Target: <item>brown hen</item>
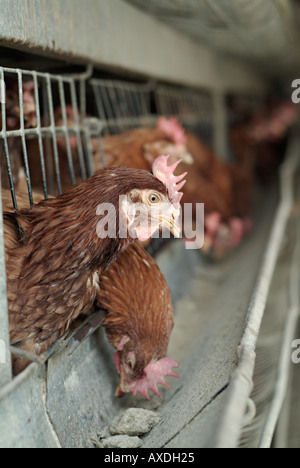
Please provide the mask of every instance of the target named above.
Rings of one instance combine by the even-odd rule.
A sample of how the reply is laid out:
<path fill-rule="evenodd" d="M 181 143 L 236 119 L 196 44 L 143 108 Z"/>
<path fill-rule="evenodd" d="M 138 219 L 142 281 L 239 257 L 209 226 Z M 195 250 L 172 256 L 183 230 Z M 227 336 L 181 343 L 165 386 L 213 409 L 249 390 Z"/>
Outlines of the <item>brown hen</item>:
<path fill-rule="evenodd" d="M 185 145 L 179 145 L 173 137 L 165 131 L 158 128 L 152 128 L 138 128 L 116 135 L 110 135 L 102 137 L 102 142 L 105 161 L 108 167 L 123 166 L 148 170 L 151 170 L 154 159 L 162 154 L 169 154 L 172 162 L 181 159 L 185 162 L 191 161 L 191 156 L 189 155 Z M 102 168 L 102 162 L 99 154 L 94 153 L 94 167 L 96 172 Z"/>
<path fill-rule="evenodd" d="M 120 375 L 120 383 L 116 394 L 120 397 L 129 392 L 135 395 L 138 391 L 147 398 L 149 398 L 147 390 L 150 389 L 160 396 L 157 388 L 157 384 L 168 386 L 164 380 L 165 375 L 176 375 L 170 370 L 178 365 L 173 359 L 165 358 L 171 332 L 173 328 L 173 308 L 169 289 L 165 279 L 156 263 L 137 241 L 120 255 L 117 260 L 100 278 L 100 288 L 96 296 L 97 305 L 102 309 L 108 310 L 108 314 L 103 324 L 110 342 L 116 348 L 115 359 L 116 369 Z"/>
<path fill-rule="evenodd" d="M 160 180 L 148 172 L 120 167 L 103 171 L 77 186 L 73 187 L 60 197 L 41 202 L 29 209 L 4 213 L 8 297 L 11 338 L 12 343 L 39 354 L 49 347 L 56 339 L 62 336 L 76 317 L 91 307 L 99 290 L 99 276 L 137 237 L 143 240 L 162 227 L 167 228 L 174 232 L 177 218 L 180 214 L 174 209 L 175 197 Z M 104 203 L 109 203 L 116 209 L 115 236 L 107 237 L 106 224 L 101 224 L 103 217 L 98 209 Z M 130 207 L 138 202 L 145 208 L 145 219 L 133 217 Z M 15 363 L 15 372 L 20 371 L 27 363 L 17 359 Z M 121 221 L 130 230 L 120 239 Z M 125 196 L 126 204 L 120 203 L 119 196 Z M 20 229 L 22 233 L 21 244 L 19 238 Z M 12 239 L 17 239 L 12 248 Z M 145 226 L 150 222 L 151 230 Z"/>

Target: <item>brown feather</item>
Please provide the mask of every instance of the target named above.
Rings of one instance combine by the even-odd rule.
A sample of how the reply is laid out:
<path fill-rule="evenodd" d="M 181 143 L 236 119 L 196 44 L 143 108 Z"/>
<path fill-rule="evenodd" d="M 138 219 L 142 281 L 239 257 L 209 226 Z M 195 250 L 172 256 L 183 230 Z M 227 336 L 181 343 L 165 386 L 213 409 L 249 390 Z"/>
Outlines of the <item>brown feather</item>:
<path fill-rule="evenodd" d="M 77 186 L 73 187 L 60 197 L 41 202 L 29 209 L 24 209 L 15 213 L 4 213 L 8 296 L 11 339 L 12 344 L 26 342 L 26 348 L 39 353 L 48 348 L 58 337 L 63 335 L 71 323 L 81 312 L 85 312 L 92 306 L 100 285 L 95 279 L 95 275 L 104 271 L 133 240 L 129 237 L 125 239 L 100 239 L 96 233 L 96 227 L 100 219 L 96 214 L 97 207 L 100 203 L 109 202 L 117 206 L 117 221 L 119 196 L 124 195 L 133 189 L 152 189 L 167 195 L 166 187 L 149 172 L 124 168 L 106 169 Z M 12 240 L 18 231 L 18 223 L 23 233 L 23 245 Z M 115 191 L 110 190 L 113 178 L 116 185 Z"/>
<path fill-rule="evenodd" d="M 167 135 L 163 131 L 153 128 L 138 128 L 116 135 L 112 135 L 104 136 L 102 140 L 103 149 L 107 166 L 110 167 L 123 166 L 147 170 L 151 170 L 151 166 L 145 158 L 145 154 L 144 147 L 146 143 L 152 143 L 158 141 L 171 141 Z M 94 166 L 96 172 L 102 168 L 102 162 L 97 151 L 94 155 Z M 161 151 L 160 154 L 164 154 Z"/>
<path fill-rule="evenodd" d="M 135 368 L 136 376 L 142 375 L 144 369 L 149 363 L 165 357 L 171 332 L 173 327 L 173 310 L 169 288 L 164 277 L 155 261 L 145 250 L 139 242 L 135 242 L 119 256 L 117 260 L 100 278 L 100 288 L 97 293 L 96 300 L 99 307 L 108 311 L 108 315 L 103 324 L 111 344 L 115 346 L 119 343 L 122 336 L 126 335 L 130 337 L 132 347 L 135 351 L 137 362 Z"/>

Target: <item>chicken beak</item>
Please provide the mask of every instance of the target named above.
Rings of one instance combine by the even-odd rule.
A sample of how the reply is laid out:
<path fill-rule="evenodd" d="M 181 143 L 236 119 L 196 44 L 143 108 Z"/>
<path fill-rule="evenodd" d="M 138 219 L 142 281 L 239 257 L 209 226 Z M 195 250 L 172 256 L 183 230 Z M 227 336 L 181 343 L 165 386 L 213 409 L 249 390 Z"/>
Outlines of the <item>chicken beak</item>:
<path fill-rule="evenodd" d="M 173 216 L 171 217 L 162 217 L 161 220 L 162 227 L 170 231 L 172 235 L 176 238 L 181 238 L 182 232 L 181 226 L 179 221 L 178 218 L 176 220 Z"/>
<path fill-rule="evenodd" d="M 186 164 L 190 165 L 194 164 L 194 159 L 192 155 L 189 153 L 187 152 L 182 155 L 182 161 Z"/>
<path fill-rule="evenodd" d="M 181 159 L 183 163 L 190 165 L 194 164 L 194 159 L 192 155 L 188 150 L 185 144 L 180 144 L 178 145 L 177 146 L 177 159 Z"/>
<path fill-rule="evenodd" d="M 122 383 L 121 380 L 115 394 L 116 397 L 120 398 L 124 396 L 125 396 L 126 393 L 123 391 L 122 387 Z"/>
<path fill-rule="evenodd" d="M 121 370 L 120 379 L 118 387 L 115 393 L 115 396 L 119 398 L 123 397 L 124 396 L 131 391 L 128 385 L 127 384 L 126 378 L 122 373 L 122 368 Z"/>

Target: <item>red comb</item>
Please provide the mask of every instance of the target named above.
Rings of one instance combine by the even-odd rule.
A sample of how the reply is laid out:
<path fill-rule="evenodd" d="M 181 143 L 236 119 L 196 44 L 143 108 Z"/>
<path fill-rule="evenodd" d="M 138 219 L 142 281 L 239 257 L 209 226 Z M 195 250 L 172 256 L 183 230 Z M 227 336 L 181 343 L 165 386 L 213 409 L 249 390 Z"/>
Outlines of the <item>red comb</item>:
<path fill-rule="evenodd" d="M 154 162 L 152 167 L 153 175 L 162 182 L 164 183 L 168 190 L 169 196 L 173 203 L 174 204 L 179 204 L 183 195 L 180 191 L 182 189 L 186 182 L 183 178 L 187 175 L 187 172 L 179 176 L 175 176 L 174 172 L 181 161 L 180 160 L 173 164 L 169 166 L 168 163 L 169 156 L 162 155 L 157 158 Z"/>
<path fill-rule="evenodd" d="M 158 390 L 157 385 L 160 384 L 170 389 L 171 389 L 170 385 L 164 380 L 164 377 L 169 376 L 180 378 L 176 373 L 172 371 L 172 368 L 178 368 L 178 363 L 174 360 L 169 358 L 165 358 L 156 362 L 148 364 L 145 368 L 143 377 L 139 378 L 134 382 L 131 391 L 135 397 L 138 392 L 143 396 L 149 400 L 148 390 L 152 390 L 157 396 L 162 397 Z"/>
<path fill-rule="evenodd" d="M 179 122 L 175 117 L 168 119 L 163 116 L 158 119 L 157 124 L 156 123 L 157 128 L 165 132 L 174 142 L 174 143 L 179 144 L 185 145 L 186 143 L 186 136 L 185 131 L 181 124 Z"/>

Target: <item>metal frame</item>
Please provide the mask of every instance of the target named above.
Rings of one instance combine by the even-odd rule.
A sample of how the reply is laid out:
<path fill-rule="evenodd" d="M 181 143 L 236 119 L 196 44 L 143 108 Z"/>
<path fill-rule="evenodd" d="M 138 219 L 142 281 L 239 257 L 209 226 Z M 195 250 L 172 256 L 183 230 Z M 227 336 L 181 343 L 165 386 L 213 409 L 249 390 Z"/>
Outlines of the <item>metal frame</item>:
<path fill-rule="evenodd" d="M 8 310 L 6 290 L 6 278 L 5 261 L 4 244 L 3 221 L 2 216 L 1 183 L 0 179 L 0 210 L 1 214 L 0 219 L 0 388 L 7 384 L 12 378 L 11 362 L 10 347 L 9 329 L 8 318 Z"/>
<path fill-rule="evenodd" d="M 164 115 L 168 117 L 175 116 L 187 127 L 196 128 L 205 135 L 205 131 L 209 128 L 211 133 L 213 133 L 214 119 L 214 105 L 212 92 L 208 90 L 196 89 L 186 87 L 160 84 L 154 81 L 150 81 L 144 84 L 127 82 L 118 80 L 105 80 L 93 79 L 89 81 L 94 93 L 96 106 L 96 112 L 101 122 L 101 130 L 102 134 L 111 134 L 118 133 L 139 126 L 154 126 L 159 115 Z"/>
<path fill-rule="evenodd" d="M 102 147 L 101 137 L 107 134 L 116 134 L 134 128 L 142 126 L 155 126 L 158 116 L 163 115 L 168 117 L 175 116 L 187 127 L 192 128 L 197 131 L 206 142 L 212 143 L 214 132 L 214 115 L 213 96 L 210 91 L 169 85 L 163 85 L 153 81 L 145 83 L 134 83 L 126 81 L 103 79 L 90 79 L 89 84 L 92 88 L 95 99 L 95 112 L 98 118 L 98 122 L 93 118 L 87 118 L 91 131 L 91 135 L 98 140 L 99 151 L 103 167 L 105 167 L 105 160 Z"/>
<path fill-rule="evenodd" d="M 80 176 L 82 180 L 93 173 L 91 146 L 89 143 L 90 133 L 82 115 L 78 110 L 84 108 L 85 101 L 78 103 L 76 83 L 80 82 L 80 98 L 84 95 L 86 79 L 92 74 L 92 68 L 88 68 L 86 73 L 72 77 L 45 73 L 0 67 L 1 93 L 1 108 L 2 126 L 0 133 L 0 145 L 3 141 L 3 153 L 0 157 L 5 157 L 13 208 L 18 209 L 16 194 L 12 173 L 9 146 L 8 142 L 9 138 L 17 138 L 21 140 L 29 203 L 33 205 L 33 194 L 27 147 L 27 139 L 36 138 L 38 145 L 44 197 L 47 199 L 49 194 L 49 187 L 53 188 L 55 184 L 59 195 L 62 190 L 57 137 L 64 137 L 65 141 L 70 176 L 72 183 L 76 183 L 76 176 L 74 168 L 73 157 L 69 137 L 75 135 L 77 142 L 76 148 L 80 165 Z M 12 379 L 10 353 L 26 355 L 29 360 L 40 364 L 46 361 L 52 353 L 52 349 L 41 357 L 27 353 L 9 345 L 8 308 L 7 310 L 5 259 L 4 250 L 3 221 L 1 215 L 0 226 L 0 340 L 1 345 L 5 344 L 5 363 L 0 362 L 0 388 Z M 20 124 L 18 129 L 12 130 L 7 130 L 6 117 L 6 102 L 5 84 L 7 77 L 14 79 L 18 90 L 18 103 L 20 111 Z M 23 94 L 23 87 L 24 79 L 32 81 L 36 112 L 36 126 L 32 128 L 25 128 Z M 58 97 L 58 104 L 61 109 L 62 125 L 57 125 L 55 118 L 55 112 L 53 96 L 54 88 Z M 50 180 L 51 174 L 47 177 L 46 166 L 52 156 L 54 157 L 54 180 Z M 68 124 L 67 105 L 71 106 L 74 118 L 72 125 Z M 67 92 L 70 101 L 68 105 L 66 97 Z M 52 146 L 53 154 L 49 147 L 49 142 Z M 40 112 L 43 108 L 43 118 Z M 0 210 L 2 214 L 2 202 Z"/>
<path fill-rule="evenodd" d="M 274 222 L 270 238 L 248 314 L 246 326 L 238 351 L 239 357 L 238 365 L 229 385 L 229 395 L 224 418 L 220 425 L 218 437 L 218 448 L 234 448 L 238 446 L 241 429 L 246 422 L 245 415 L 253 386 L 253 376 L 256 357 L 256 347 L 270 289 L 281 247 L 283 241 L 294 200 L 294 177 L 299 164 L 299 139 L 295 133 L 287 151 L 287 158 L 281 170 L 281 199 Z M 292 302 L 290 312 L 287 317 L 285 334 L 279 369 L 279 377 L 276 385 L 272 407 L 266 422 L 263 437 L 260 445 L 265 448 L 270 447 L 286 390 L 287 368 L 286 356 L 288 341 L 297 324 L 298 304 L 295 308 L 295 286 L 294 280 L 299 278 L 299 264 L 292 263 L 292 274 L 297 270 L 296 279 L 291 274 L 291 296 Z M 299 246 L 297 245 L 295 253 L 297 260 Z M 253 411 L 249 410 L 253 417 Z"/>
<path fill-rule="evenodd" d="M 289 286 L 288 284 L 289 294 L 289 300 L 290 304 L 286 319 L 278 366 L 278 374 L 271 406 L 264 425 L 262 436 L 260 442 L 260 448 L 268 448 L 271 446 L 277 425 L 285 400 L 287 394 L 291 369 L 291 344 L 296 334 L 300 313 L 300 294 L 299 290 L 300 280 L 300 220 L 299 213 L 296 222 L 296 244 L 293 251 L 293 256 L 290 271 Z"/>
<path fill-rule="evenodd" d="M 188 126 L 199 125 L 200 122 L 204 124 L 212 124 L 213 120 L 212 114 L 214 109 L 212 92 L 208 90 L 195 89 L 183 87 L 178 87 L 166 85 L 158 85 L 155 91 L 155 97 L 157 109 L 157 113 L 161 115 L 165 115 L 169 117 L 174 115 L 179 117 L 183 124 Z"/>
<path fill-rule="evenodd" d="M 89 81 L 94 93 L 97 113 L 103 128 L 103 133 L 118 133 L 135 126 L 153 124 L 153 115 L 151 115 L 151 92 L 154 90 L 155 82 L 149 82 L 145 84 L 127 82 L 116 80 L 109 80 L 93 79 Z"/>
<path fill-rule="evenodd" d="M 44 149 L 43 143 L 46 139 L 52 144 L 54 160 L 54 173 L 58 194 L 62 193 L 61 179 L 57 141 L 57 137 L 64 137 L 65 139 L 69 170 L 72 183 L 76 183 L 74 165 L 69 137 L 74 135 L 77 140 L 77 148 L 80 167 L 80 175 L 83 180 L 91 174 L 92 158 L 89 145 L 83 148 L 82 136 L 89 138 L 88 130 L 84 125 L 79 110 L 76 86 L 76 80 L 81 81 L 86 75 L 73 77 L 30 71 L 0 67 L 0 80 L 5 83 L 6 76 L 17 78 L 19 94 L 20 118 L 20 128 L 16 130 L 7 130 L 5 102 L 2 102 L 2 128 L 0 134 L 0 138 L 4 143 L 4 152 L 6 160 L 14 208 L 17 209 L 14 184 L 12 176 L 8 144 L 8 138 L 21 138 L 25 170 L 30 204 L 33 204 L 32 189 L 26 142 L 26 138 L 34 138 L 38 139 L 44 196 L 48 198 L 48 192 L 46 172 L 46 167 L 49 148 Z M 23 87 L 24 78 L 33 82 L 37 124 L 35 128 L 25 128 L 24 118 Z M 61 109 L 62 125 L 57 125 L 55 121 L 55 113 L 53 97 L 54 86 L 58 97 L 58 104 Z M 72 125 L 68 124 L 66 91 L 69 95 L 74 121 Z M 43 119 L 41 115 L 41 107 L 43 107 Z"/>
<path fill-rule="evenodd" d="M 155 101 L 158 115 L 165 115 L 169 117 L 176 115 L 186 128 L 196 131 L 203 140 L 217 149 L 216 141 L 216 134 L 218 134 L 218 127 L 216 123 L 221 120 L 216 118 L 218 114 L 215 99 L 217 92 L 206 89 L 196 89 L 177 86 L 162 85 L 158 85 L 155 91 Z"/>

